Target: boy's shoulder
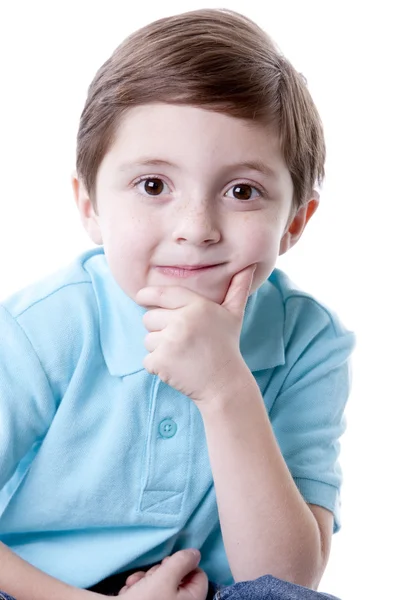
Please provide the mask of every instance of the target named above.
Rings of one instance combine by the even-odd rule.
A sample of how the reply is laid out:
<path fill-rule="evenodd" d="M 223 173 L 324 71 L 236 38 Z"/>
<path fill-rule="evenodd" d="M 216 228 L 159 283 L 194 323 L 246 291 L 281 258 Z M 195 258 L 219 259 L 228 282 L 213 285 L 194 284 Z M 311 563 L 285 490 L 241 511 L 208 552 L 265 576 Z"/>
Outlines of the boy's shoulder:
<path fill-rule="evenodd" d="M 73 309 L 74 301 L 91 292 L 92 279 L 85 267 L 85 262 L 95 255 L 102 253 L 102 249 L 96 248 L 85 252 L 66 266 L 36 282 L 29 285 L 14 293 L 6 299 L 1 301 L 1 305 L 10 313 L 13 318 L 18 320 L 25 314 L 34 313 L 36 317 L 42 311 L 48 314 L 49 310 L 55 311 Z"/>
<path fill-rule="evenodd" d="M 274 269 L 268 281 L 275 289 L 279 294 L 282 304 L 285 327 L 286 329 L 294 325 L 300 318 L 305 326 L 306 323 L 310 329 L 318 328 L 330 326 L 337 336 L 348 332 L 339 318 L 335 311 L 322 301 L 310 293 L 302 289 L 285 273 L 279 269 Z"/>
<path fill-rule="evenodd" d="M 96 336 L 99 320 L 97 303 L 93 287 L 93 279 L 89 266 L 92 261 L 102 261 L 104 257 L 103 250 L 97 248 L 83 253 L 68 265 L 41 280 L 22 289 L 0 303 L 0 355 L 6 361 L 24 364 L 24 373 L 28 372 L 26 365 L 40 365 L 54 389 L 58 398 L 60 391 L 66 389 L 70 377 L 79 361 L 84 350 Z"/>
<path fill-rule="evenodd" d="M 354 342 L 353 335 L 343 324 L 336 313 L 312 295 L 302 290 L 281 269 L 275 269 L 270 276 L 250 298 L 246 307 L 241 339 L 241 351 L 252 371 L 286 365 L 287 367 L 319 338 L 335 345 L 339 339 L 346 341 L 346 345 L 353 346 Z"/>
<path fill-rule="evenodd" d="M 4 340 L 19 340 L 21 347 L 21 353 L 29 347 L 35 351 L 43 367 L 55 362 L 72 365 L 76 362 L 87 339 L 91 339 L 98 328 L 98 309 L 91 275 L 87 266 L 93 260 L 102 259 L 103 250 L 97 248 L 85 252 L 68 265 L 15 293 L 0 303 L 0 330 L 2 334 L 0 351 L 6 351 Z"/>

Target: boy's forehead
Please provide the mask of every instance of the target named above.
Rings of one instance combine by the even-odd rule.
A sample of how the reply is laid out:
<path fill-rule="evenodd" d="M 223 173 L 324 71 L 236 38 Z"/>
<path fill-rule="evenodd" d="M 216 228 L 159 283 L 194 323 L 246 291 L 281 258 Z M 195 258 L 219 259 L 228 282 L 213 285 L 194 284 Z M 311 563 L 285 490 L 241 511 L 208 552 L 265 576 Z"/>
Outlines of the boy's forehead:
<path fill-rule="evenodd" d="M 161 144 L 164 142 L 170 145 L 174 143 L 175 138 L 186 138 L 187 144 L 193 144 L 199 141 L 225 139 L 240 137 L 243 144 L 256 138 L 272 146 L 280 147 L 278 130 L 276 126 L 258 121 L 235 117 L 227 113 L 196 106 L 161 103 L 159 104 L 146 104 L 131 108 L 123 115 L 116 130 L 115 140 L 122 142 L 132 142 L 134 138 L 140 138 L 140 145 L 144 142 Z M 174 137 L 166 139 L 161 136 L 163 132 L 173 133 Z M 190 131 L 196 132 L 197 136 L 193 138 L 188 137 Z"/>
<path fill-rule="evenodd" d="M 279 136 L 275 128 L 259 123 L 236 118 L 226 114 L 197 107 L 160 104 L 134 107 L 125 114 L 119 125 L 112 145 L 109 150 L 111 162 L 114 169 L 121 173 L 126 173 L 136 165 L 145 166 L 158 166 L 179 167 L 188 160 L 209 160 L 211 164 L 218 163 L 261 171 L 270 177 L 276 176 L 276 171 L 285 166 L 281 150 Z"/>

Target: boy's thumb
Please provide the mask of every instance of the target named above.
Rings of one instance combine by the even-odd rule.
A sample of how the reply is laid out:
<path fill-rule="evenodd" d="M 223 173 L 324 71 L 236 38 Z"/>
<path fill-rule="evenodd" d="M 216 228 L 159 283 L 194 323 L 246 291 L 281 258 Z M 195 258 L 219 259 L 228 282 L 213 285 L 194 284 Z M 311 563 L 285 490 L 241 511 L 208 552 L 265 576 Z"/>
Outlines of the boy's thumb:
<path fill-rule="evenodd" d="M 254 264 L 235 274 L 230 283 L 229 287 L 222 305 L 224 307 L 239 318 L 243 318 L 243 315 L 253 281 L 253 277 L 257 266 Z"/>
<path fill-rule="evenodd" d="M 164 562 L 155 574 L 155 575 L 163 578 L 167 582 L 171 584 L 174 588 L 178 587 L 184 577 L 185 577 L 197 567 L 200 561 L 201 556 L 199 551 L 195 549 L 186 549 L 177 552 L 169 557 L 167 561 Z"/>

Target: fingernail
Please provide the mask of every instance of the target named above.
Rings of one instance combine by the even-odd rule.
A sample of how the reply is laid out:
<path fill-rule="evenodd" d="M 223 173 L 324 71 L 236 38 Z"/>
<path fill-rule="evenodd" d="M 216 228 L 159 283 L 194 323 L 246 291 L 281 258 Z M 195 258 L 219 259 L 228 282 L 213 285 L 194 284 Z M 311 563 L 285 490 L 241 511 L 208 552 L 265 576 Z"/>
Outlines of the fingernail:
<path fill-rule="evenodd" d="M 191 551 L 193 555 L 197 558 L 200 558 L 200 554 L 199 550 L 195 549 L 191 549 L 190 551 Z"/>

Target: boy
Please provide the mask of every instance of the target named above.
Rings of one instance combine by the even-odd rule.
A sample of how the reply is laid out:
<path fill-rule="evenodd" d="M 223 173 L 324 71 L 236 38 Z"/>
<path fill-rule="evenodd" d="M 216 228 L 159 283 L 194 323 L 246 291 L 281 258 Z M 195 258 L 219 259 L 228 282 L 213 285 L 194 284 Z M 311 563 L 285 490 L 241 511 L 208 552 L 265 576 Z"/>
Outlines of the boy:
<path fill-rule="evenodd" d="M 130 36 L 100 69 L 89 89 L 78 132 L 77 173 L 72 182 L 77 206 L 88 235 L 100 248 L 86 252 L 69 267 L 7 300 L 1 308 L 0 413 L 0 588 L 20 600 L 77 599 L 121 592 L 130 600 L 190 598 L 205 600 L 208 579 L 221 587 L 249 580 L 217 593 L 223 598 L 275 593 L 307 599 L 318 584 L 327 562 L 332 531 L 339 529 L 339 493 L 338 440 L 343 431 L 343 412 L 349 391 L 349 357 L 355 341 L 331 312 L 294 286 L 284 274 L 274 268 L 277 258 L 297 243 L 320 200 L 313 186 L 323 178 L 325 150 L 320 120 L 304 82 L 263 31 L 243 16 L 225 10 L 201 10 L 157 21 Z"/>

